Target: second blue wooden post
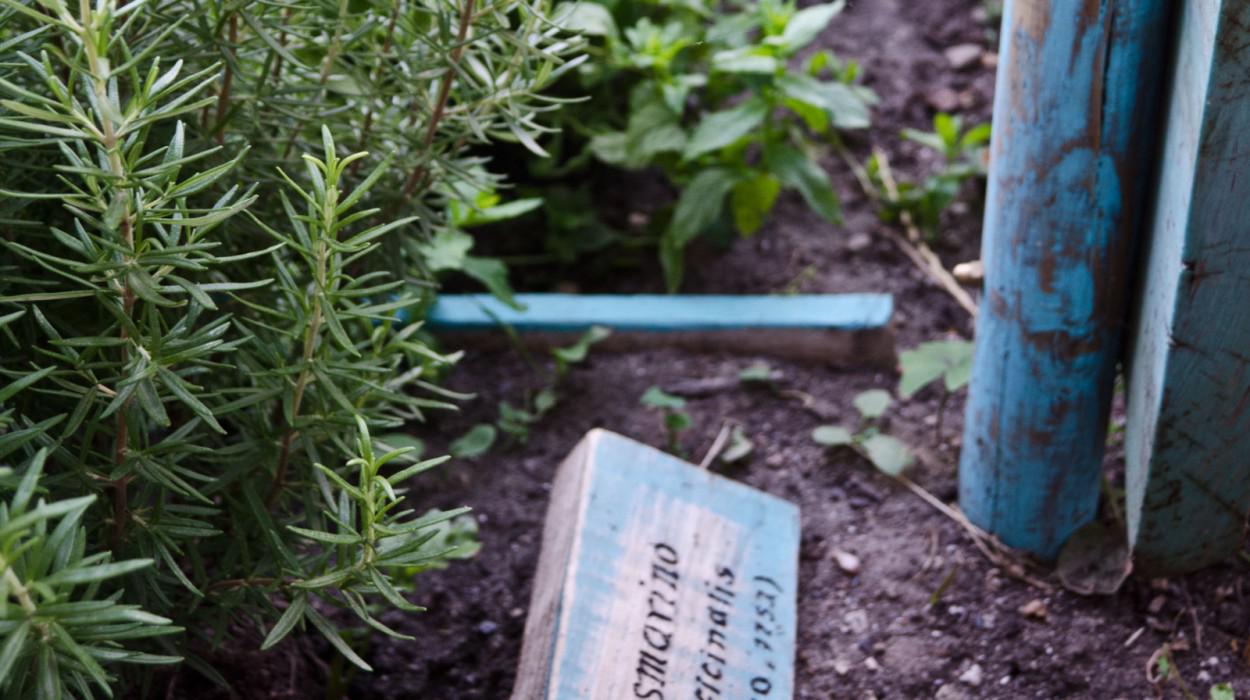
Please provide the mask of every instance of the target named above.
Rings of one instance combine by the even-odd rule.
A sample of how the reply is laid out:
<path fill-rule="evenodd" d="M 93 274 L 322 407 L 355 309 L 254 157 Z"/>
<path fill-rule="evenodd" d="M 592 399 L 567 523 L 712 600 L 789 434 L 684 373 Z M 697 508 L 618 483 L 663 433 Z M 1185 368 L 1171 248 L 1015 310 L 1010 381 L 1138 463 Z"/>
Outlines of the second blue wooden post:
<path fill-rule="evenodd" d="M 960 466 L 960 503 L 971 520 L 1011 545 L 1052 559 L 1071 533 L 1095 515 L 1108 413 L 1125 316 L 1133 244 L 1146 208 L 1169 4 L 1166 0 L 1008 0 L 1005 7 L 994 111 L 994 131 L 982 251 L 986 273 Z"/>

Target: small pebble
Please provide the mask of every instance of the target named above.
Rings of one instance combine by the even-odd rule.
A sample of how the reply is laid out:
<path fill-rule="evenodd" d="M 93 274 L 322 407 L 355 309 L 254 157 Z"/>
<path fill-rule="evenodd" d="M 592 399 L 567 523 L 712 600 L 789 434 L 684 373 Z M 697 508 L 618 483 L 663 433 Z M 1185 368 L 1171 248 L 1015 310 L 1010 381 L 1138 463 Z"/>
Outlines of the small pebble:
<path fill-rule="evenodd" d="M 849 552 L 839 549 L 835 549 L 832 554 L 837 563 L 838 567 L 845 573 L 852 576 L 859 573 L 861 566 L 861 561 L 857 556 Z"/>
<path fill-rule="evenodd" d="M 866 632 L 869 627 L 869 620 L 866 611 L 861 609 L 848 612 L 844 615 L 844 619 L 853 634 L 860 635 Z"/>
<path fill-rule="evenodd" d="M 495 633 L 498 629 L 498 624 L 492 621 L 487 620 L 480 623 L 478 627 L 478 630 L 481 634 L 488 635 Z"/>
<path fill-rule="evenodd" d="M 509 613 L 510 617 L 514 618 L 518 618 L 524 616 L 524 609 L 518 607 L 510 609 Z"/>
<path fill-rule="evenodd" d="M 879 662 L 874 658 L 870 656 L 864 660 L 864 666 L 869 670 L 875 672 L 880 670 L 881 666 Z"/>
<path fill-rule="evenodd" d="M 1148 609 L 1150 613 L 1155 614 L 1159 613 L 1162 610 L 1166 603 L 1166 598 L 1162 594 L 1153 598 L 1148 605 Z"/>
<path fill-rule="evenodd" d="M 984 673 L 982 667 L 978 664 L 974 663 L 965 670 L 958 678 L 959 681 L 973 687 L 978 687 L 982 684 L 984 677 Z"/>
<path fill-rule="evenodd" d="M 1045 602 L 1040 599 L 1034 599 L 1019 607 L 1018 612 L 1028 618 L 1044 621 L 1048 619 L 1048 611 Z"/>
<path fill-rule="evenodd" d="M 846 245 L 847 249 L 852 252 L 861 252 L 871 247 L 872 239 L 869 234 L 863 232 L 859 232 L 850 236 Z"/>
<path fill-rule="evenodd" d="M 839 676 L 844 676 L 850 671 L 851 665 L 850 661 L 842 657 L 837 657 L 833 663 L 834 672 Z"/>
<path fill-rule="evenodd" d="M 961 70 L 972 65 L 980 60 L 983 53 L 983 48 L 976 44 L 967 43 L 952 46 L 944 50 L 944 54 L 947 60 L 955 70 Z"/>
<path fill-rule="evenodd" d="M 956 92 L 948 88 L 940 88 L 930 92 L 926 96 L 926 100 L 930 106 L 939 111 L 948 113 L 956 111 L 959 106 L 959 98 Z"/>

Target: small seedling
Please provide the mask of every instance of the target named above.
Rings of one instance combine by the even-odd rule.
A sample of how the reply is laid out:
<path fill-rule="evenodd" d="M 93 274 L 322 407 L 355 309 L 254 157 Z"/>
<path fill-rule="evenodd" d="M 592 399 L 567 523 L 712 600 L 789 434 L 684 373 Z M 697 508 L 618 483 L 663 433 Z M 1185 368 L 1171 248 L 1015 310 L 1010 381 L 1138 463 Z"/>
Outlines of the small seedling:
<path fill-rule="evenodd" d="M 905 443 L 880 431 L 879 420 L 893 403 L 890 394 L 884 390 L 874 389 L 857 394 L 853 402 L 861 417 L 857 432 L 840 425 L 828 425 L 817 427 L 812 434 L 812 439 L 819 444 L 829 447 L 847 446 L 859 453 L 886 475 L 898 476 L 915 461 L 911 450 Z"/>
<path fill-rule="evenodd" d="M 767 384 L 771 385 L 782 377 L 781 372 L 774 370 L 769 364 L 762 362 L 757 362 L 747 367 L 740 371 L 738 376 L 741 383 L 746 384 Z"/>
<path fill-rule="evenodd" d="M 943 381 L 943 392 L 940 397 L 935 432 L 936 439 L 940 442 L 945 408 L 950 396 L 968 384 L 971 376 L 974 346 L 972 342 L 961 340 L 947 340 L 923 343 L 914 349 L 900 353 L 901 375 L 898 390 L 899 396 L 907 400 L 920 390 L 939 379 Z"/>
<path fill-rule="evenodd" d="M 741 425 L 734 425 L 730 433 L 728 446 L 720 456 L 720 461 L 726 464 L 733 464 L 739 462 L 751 454 L 754 448 L 754 444 L 746 435 Z"/>
<path fill-rule="evenodd" d="M 990 125 L 984 123 L 964 130 L 962 118 L 941 112 L 934 119 L 932 133 L 904 128 L 902 137 L 938 152 L 944 160 L 941 168 L 921 182 L 901 181 L 897 182 L 897 196 L 883 196 L 879 199 L 883 204 L 882 217 L 890 221 L 905 217 L 922 230 L 931 242 L 937 238 L 941 215 L 955 200 L 966 182 L 985 177 L 987 170 L 987 151 L 991 130 Z M 872 183 L 884 194 L 888 194 L 882 171 L 883 167 L 875 155 L 868 163 L 867 173 Z"/>
<path fill-rule="evenodd" d="M 497 437 L 497 429 L 491 424 L 482 423 L 474 426 L 462 436 L 451 443 L 448 450 L 453 457 L 467 459 L 476 458 L 488 452 L 493 445 Z"/>
<path fill-rule="evenodd" d="M 679 438 L 681 433 L 688 429 L 692 423 L 691 417 L 683 409 L 687 406 L 684 398 L 667 393 L 657 386 L 653 385 L 646 390 L 640 399 L 640 404 L 646 407 L 662 410 L 664 427 L 666 432 L 668 449 L 676 454 L 680 452 Z"/>
<path fill-rule="evenodd" d="M 567 374 L 571 366 L 585 361 L 592 346 L 597 343 L 611 336 L 611 329 L 603 326 L 592 326 L 572 345 L 565 347 L 553 348 L 552 352 L 556 365 L 557 381 L 562 380 Z"/>

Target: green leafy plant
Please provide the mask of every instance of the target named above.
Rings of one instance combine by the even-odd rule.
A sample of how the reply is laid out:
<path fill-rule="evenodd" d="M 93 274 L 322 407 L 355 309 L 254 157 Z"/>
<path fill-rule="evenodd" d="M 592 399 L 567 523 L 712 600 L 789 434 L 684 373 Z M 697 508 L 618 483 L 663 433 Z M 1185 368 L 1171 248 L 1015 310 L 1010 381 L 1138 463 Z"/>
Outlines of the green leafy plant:
<path fill-rule="evenodd" d="M 839 425 L 823 425 L 813 429 L 812 438 L 816 443 L 829 447 L 847 447 L 857 452 L 883 472 L 891 476 L 898 476 L 915 460 L 911 450 L 905 443 L 880 431 L 879 422 L 894 400 L 887 391 L 874 389 L 858 394 L 852 401 L 860 416 L 859 424 L 854 429 Z"/>
<path fill-rule="evenodd" d="M 497 423 L 499 430 L 518 442 L 527 442 L 533 427 L 560 402 L 560 385 L 565 381 L 572 366 L 585 362 L 592 347 L 611 336 L 611 329 L 601 326 L 592 326 L 571 345 L 551 348 L 550 352 L 555 364 L 555 370 L 543 387 L 533 394 L 527 405 L 516 407 L 506 401 L 499 402 L 499 417 Z"/>
<path fill-rule="evenodd" d="M 935 434 L 940 441 L 945 409 L 950 397 L 968 384 L 971 377 L 974 349 L 974 343 L 963 340 L 943 340 L 923 343 L 913 349 L 900 353 L 901 374 L 898 389 L 899 397 L 905 400 L 911 398 L 915 393 L 941 379 L 942 391 L 940 395 Z"/>
<path fill-rule="evenodd" d="M 681 193 L 670 215 L 658 220 L 660 256 L 670 291 L 679 288 L 683 275 L 683 250 L 700 235 L 752 235 L 760 229 L 783 189 L 795 189 L 813 210 L 831 222 L 840 218 L 839 200 L 817 159 L 819 139 L 834 137 L 837 130 L 868 127 L 873 94 L 855 83 L 858 67 L 840 62 L 828 51 L 816 51 L 798 70 L 789 67 L 798 52 L 811 43 L 844 7 L 840 1 L 798 9 L 795 2 L 752 0 L 722 6 L 702 0 L 683 2 L 664 0 L 657 3 L 574 4 L 563 15 L 563 24 L 594 38 L 593 60 L 568 78 L 577 84 L 568 91 L 591 96 L 589 100 L 563 112 L 566 136 L 555 144 L 568 153 L 562 173 L 582 167 L 591 156 L 604 164 L 627 169 L 660 168 Z"/>
<path fill-rule="evenodd" d="M 667 446 L 670 451 L 676 453 L 680 453 L 680 435 L 691 427 L 692 420 L 689 414 L 685 412 L 686 402 L 684 398 L 667 393 L 658 386 L 650 386 L 640 398 L 640 404 L 646 408 L 659 409 L 662 413 Z"/>
<path fill-rule="evenodd" d="M 0 465 L 23 466 L 0 479 L 0 663 L 4 697 L 92 697 L 130 688 L 118 664 L 188 662 L 210 678 L 223 681 L 202 658 L 204 651 L 229 642 L 239 628 L 265 631 L 270 645 L 302 625 L 323 636 L 351 662 L 366 666 L 325 610 L 339 608 L 379 631 L 378 606 L 413 609 L 398 592 L 411 588 L 411 574 L 469 553 L 470 529 L 451 512 L 414 517 L 401 503 L 406 482 L 443 460 L 419 460 L 420 442 L 405 437 L 404 425 L 463 398 L 436 383 L 458 356 L 434 351 L 419 322 L 439 271 L 459 269 L 506 294 L 502 263 L 469 255 L 460 229 L 500 205 L 480 194 L 500 187 L 471 149 L 502 138 L 530 144 L 543 130 L 537 117 L 554 105 L 535 94 L 568 67 L 577 43 L 548 21 L 543 3 L 463 2 L 209 3 L 187 0 L 64 4 L 62 0 L 0 0 L 0 146 L 7 163 L 0 175 Z"/>
<path fill-rule="evenodd" d="M 932 133 L 904 128 L 902 137 L 926 147 L 938 153 L 941 159 L 940 169 L 919 182 L 901 181 L 897 183 L 897 197 L 885 196 L 879 198 L 883 208 L 880 215 L 889 222 L 905 217 L 921 230 L 930 241 L 938 239 L 942 213 L 956 200 L 967 182 L 985 178 L 988 164 L 988 147 L 991 131 L 990 125 L 984 123 L 965 129 L 961 117 L 939 112 L 934 118 Z M 869 160 L 866 171 L 871 182 L 882 192 L 886 189 L 878 156 L 874 155 Z"/>

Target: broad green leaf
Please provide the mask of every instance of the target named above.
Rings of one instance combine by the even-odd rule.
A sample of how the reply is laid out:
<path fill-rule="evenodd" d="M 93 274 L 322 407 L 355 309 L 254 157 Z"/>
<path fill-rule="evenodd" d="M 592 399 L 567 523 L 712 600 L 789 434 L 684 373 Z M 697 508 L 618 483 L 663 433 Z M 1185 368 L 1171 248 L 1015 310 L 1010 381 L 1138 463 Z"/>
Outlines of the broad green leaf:
<path fill-rule="evenodd" d="M 451 443 L 448 449 L 451 454 L 458 458 L 472 459 L 480 456 L 488 452 L 496 440 L 497 432 L 495 426 L 488 424 L 477 424 L 459 438 Z"/>
<path fill-rule="evenodd" d="M 865 419 L 876 419 L 883 415 L 893 401 L 888 391 L 877 389 L 871 389 L 863 392 L 854 397 L 853 402 L 856 408 Z"/>
<path fill-rule="evenodd" d="M 848 445 L 853 442 L 853 435 L 851 431 L 841 426 L 833 425 L 824 425 L 814 429 L 811 436 L 813 441 L 819 444 L 827 446 L 835 446 Z"/>
<path fill-rule="evenodd" d="M 925 342 L 913 349 L 902 352 L 899 357 L 902 372 L 900 379 L 898 390 L 901 397 L 908 398 L 924 387 L 941 377 L 947 392 L 956 391 L 966 385 L 971 375 L 974 345 L 968 341 L 958 340 Z"/>
<path fill-rule="evenodd" d="M 626 166 L 629 159 L 628 146 L 628 136 L 625 131 L 599 133 L 593 136 L 590 142 L 589 147 L 594 156 L 605 164 L 617 166 Z"/>
<path fill-rule="evenodd" d="M 758 53 L 751 47 L 718 52 L 712 56 L 711 66 L 714 70 L 726 73 L 734 73 L 772 75 L 782 69 L 782 64 L 774 56 L 764 53 Z"/>
<path fill-rule="evenodd" d="M 592 345 L 605 339 L 611 335 L 611 328 L 596 325 L 587 330 L 575 343 L 569 346 L 553 348 L 551 352 L 556 360 L 558 372 L 562 374 L 567 371 L 568 366 L 584 361 Z"/>
<path fill-rule="evenodd" d="M 795 13 L 786 25 L 781 38 L 787 54 L 793 53 L 813 41 L 828 25 L 833 18 L 842 11 L 845 4 L 844 0 L 810 6 Z"/>
<path fill-rule="evenodd" d="M 516 309 L 522 308 L 516 301 L 508 280 L 508 268 L 502 261 L 492 258 L 473 256 L 465 256 L 461 262 L 461 268 L 463 272 L 479 282 L 490 292 L 501 301 Z"/>
<path fill-rule="evenodd" d="M 871 116 L 868 104 L 860 93 L 856 92 L 852 87 L 839 82 L 822 82 L 804 73 L 788 72 L 777 78 L 777 85 L 784 95 L 807 105 L 823 110 L 833 125 L 841 129 L 861 129 L 870 126 Z"/>
<path fill-rule="evenodd" d="M 686 185 L 679 198 L 669 228 L 678 247 L 682 248 L 712 224 L 721 214 L 726 196 L 737 181 L 737 176 L 732 172 L 723 168 L 709 168 L 701 171 Z"/>
<path fill-rule="evenodd" d="M 914 460 L 914 456 L 906 444 L 891 436 L 883 434 L 875 434 L 864 440 L 861 444 L 867 458 L 881 471 L 891 476 L 899 476 Z"/>
<path fill-rule="evenodd" d="M 810 208 L 827 221 L 837 223 L 841 218 L 841 213 L 839 199 L 833 190 L 828 174 L 816 163 L 801 152 L 787 145 L 771 144 L 765 147 L 764 154 L 765 167 L 776 176 L 787 186 L 798 190 Z"/>
<path fill-rule="evenodd" d="M 730 201 L 736 227 L 740 234 L 748 236 L 758 231 L 775 203 L 781 189 L 781 184 L 779 178 L 767 173 L 761 173 L 738 181 L 731 191 Z"/>
<path fill-rule="evenodd" d="M 729 109 L 706 114 L 698 124 L 686 145 L 683 154 L 684 159 L 691 160 L 704 154 L 732 144 L 759 128 L 768 112 L 768 105 L 763 99 L 756 97 Z"/>
<path fill-rule="evenodd" d="M 425 262 L 431 271 L 436 272 L 447 270 L 463 270 L 468 251 L 473 247 L 473 239 L 468 235 L 460 231 L 451 229 L 444 229 L 435 234 L 430 241 L 420 244 L 418 248 L 425 258 Z"/>

